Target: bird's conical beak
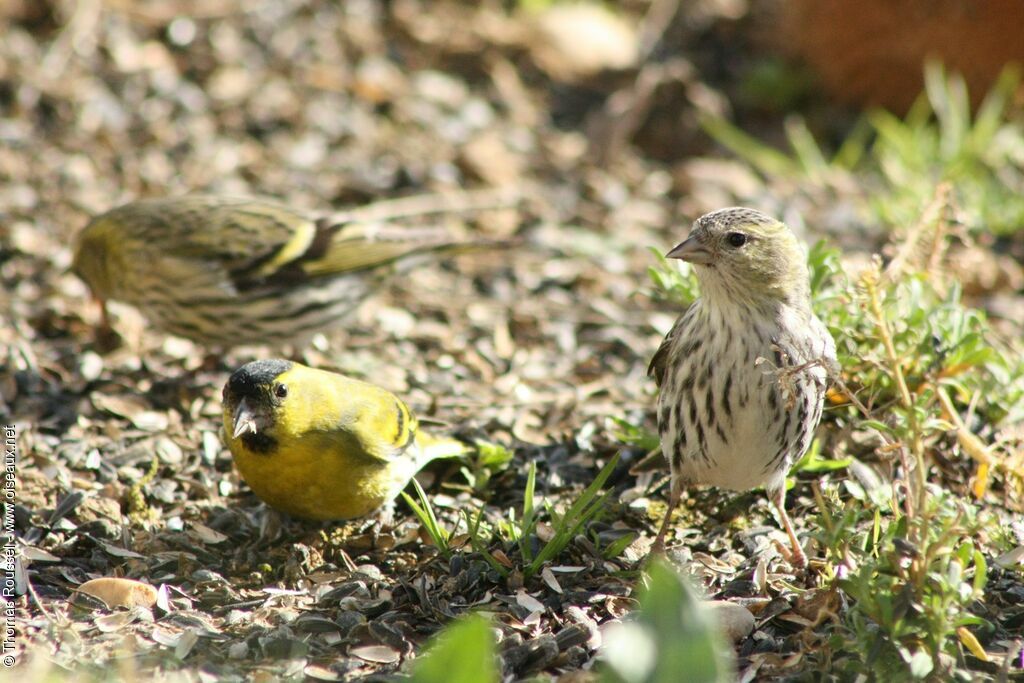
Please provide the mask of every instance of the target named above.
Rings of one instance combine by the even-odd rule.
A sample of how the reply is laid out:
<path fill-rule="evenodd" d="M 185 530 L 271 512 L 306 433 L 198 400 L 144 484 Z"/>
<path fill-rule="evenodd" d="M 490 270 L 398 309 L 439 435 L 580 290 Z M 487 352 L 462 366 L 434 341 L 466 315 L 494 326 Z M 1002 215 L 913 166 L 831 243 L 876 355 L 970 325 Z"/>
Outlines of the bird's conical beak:
<path fill-rule="evenodd" d="M 695 236 L 691 236 L 668 252 L 665 258 L 673 258 L 683 260 L 691 263 L 705 265 L 712 263 L 712 255 L 709 249 Z"/>
<path fill-rule="evenodd" d="M 250 432 L 254 434 L 258 433 L 257 418 L 255 413 L 250 407 L 246 398 L 243 398 L 239 403 L 234 412 L 233 419 L 233 433 L 232 437 L 237 439 L 242 435 Z"/>

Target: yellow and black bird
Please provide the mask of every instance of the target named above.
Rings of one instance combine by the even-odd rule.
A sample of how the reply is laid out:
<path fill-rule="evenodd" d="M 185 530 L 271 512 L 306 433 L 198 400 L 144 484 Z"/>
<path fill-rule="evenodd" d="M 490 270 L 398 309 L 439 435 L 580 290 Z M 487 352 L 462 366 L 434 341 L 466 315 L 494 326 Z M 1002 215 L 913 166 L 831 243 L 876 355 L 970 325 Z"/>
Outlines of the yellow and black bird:
<path fill-rule="evenodd" d="M 158 331 L 183 337 L 200 344 L 223 349 L 241 345 L 301 343 L 340 321 L 376 288 L 399 264 L 414 265 L 416 256 L 501 243 L 495 240 L 465 240 L 429 222 L 432 215 L 511 207 L 517 199 L 510 194 L 484 191 L 456 199 L 426 196 L 379 202 L 347 211 L 321 215 L 307 214 L 268 200 L 207 195 L 142 200 L 123 205 L 94 218 L 76 237 L 72 269 L 104 305 L 110 299 L 136 306 Z"/>
<path fill-rule="evenodd" d="M 417 419 L 397 396 L 372 384 L 285 360 L 256 360 L 237 369 L 223 389 L 223 422 L 226 441 L 239 472 L 257 496 L 273 508 L 297 517 L 315 520 L 349 519 L 366 515 L 394 499 L 424 465 L 435 458 L 460 456 L 468 452 L 466 445 L 454 439 L 432 437 L 418 430 Z"/>

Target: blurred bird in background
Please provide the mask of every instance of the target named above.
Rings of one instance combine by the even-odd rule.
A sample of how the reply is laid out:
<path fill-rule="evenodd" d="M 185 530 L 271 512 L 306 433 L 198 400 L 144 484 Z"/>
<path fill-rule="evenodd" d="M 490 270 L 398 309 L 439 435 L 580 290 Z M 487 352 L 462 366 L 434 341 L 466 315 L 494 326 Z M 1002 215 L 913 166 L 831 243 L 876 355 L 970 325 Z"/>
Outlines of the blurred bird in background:
<path fill-rule="evenodd" d="M 509 245 L 496 239 L 458 237 L 436 223 L 440 214 L 477 212 L 514 206 L 518 198 L 509 193 L 483 191 L 452 199 L 428 196 L 380 202 L 347 211 L 313 216 L 268 200 L 205 195 L 135 201 L 95 217 L 76 237 L 72 268 L 103 305 L 104 320 L 107 324 L 106 300 L 115 300 L 136 306 L 156 330 L 220 349 L 256 344 L 301 344 L 338 323 L 379 286 L 385 276 L 439 254 Z"/>

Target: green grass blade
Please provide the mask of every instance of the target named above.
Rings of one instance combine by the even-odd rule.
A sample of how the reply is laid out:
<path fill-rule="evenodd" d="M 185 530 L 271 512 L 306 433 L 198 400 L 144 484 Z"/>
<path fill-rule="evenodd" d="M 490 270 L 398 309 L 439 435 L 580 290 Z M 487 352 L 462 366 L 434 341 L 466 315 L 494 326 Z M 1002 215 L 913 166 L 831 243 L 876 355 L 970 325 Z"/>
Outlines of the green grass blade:
<path fill-rule="evenodd" d="M 766 176 L 799 174 L 799 168 L 789 157 L 752 137 L 721 117 L 701 116 L 700 124 L 704 131 L 717 142 L 744 159 Z"/>
<path fill-rule="evenodd" d="M 402 496 L 419 520 L 422 526 L 426 529 L 434 544 L 445 557 L 449 557 L 451 552 L 449 542 L 451 534 L 440 526 L 429 500 L 418 481 L 414 477 L 412 482 L 422 506 L 406 493 L 402 491 Z"/>

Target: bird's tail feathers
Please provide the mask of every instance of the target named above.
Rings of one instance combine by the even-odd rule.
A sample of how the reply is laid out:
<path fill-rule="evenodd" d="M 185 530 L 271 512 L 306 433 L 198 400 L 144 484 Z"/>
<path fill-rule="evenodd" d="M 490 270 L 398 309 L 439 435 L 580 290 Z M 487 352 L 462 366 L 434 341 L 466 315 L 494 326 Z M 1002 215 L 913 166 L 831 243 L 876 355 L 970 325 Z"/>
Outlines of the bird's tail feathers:
<path fill-rule="evenodd" d="M 317 220 L 317 235 L 302 268 L 306 275 L 313 276 L 354 271 L 402 261 L 408 268 L 418 261 L 417 255 L 441 252 L 448 254 L 489 251 L 514 247 L 521 243 L 517 238 L 482 236 L 468 230 L 466 216 L 492 210 L 513 209 L 521 203 L 522 194 L 508 191 L 481 191 L 454 196 L 428 195 L 378 202 L 348 210 L 320 216 Z"/>
<path fill-rule="evenodd" d="M 460 457 L 469 454 L 473 449 L 464 442 L 448 437 L 438 437 L 419 431 L 416 437 L 416 442 L 420 449 L 422 459 L 424 463 L 440 458 Z"/>
<path fill-rule="evenodd" d="M 323 216 L 322 220 L 331 223 L 343 223 L 366 222 L 373 223 L 400 222 L 404 219 L 418 218 L 443 214 L 470 214 L 484 211 L 515 208 L 525 201 L 525 193 L 519 189 L 492 189 L 446 195 L 442 194 L 426 194 L 379 201 L 350 209 L 336 212 Z"/>

